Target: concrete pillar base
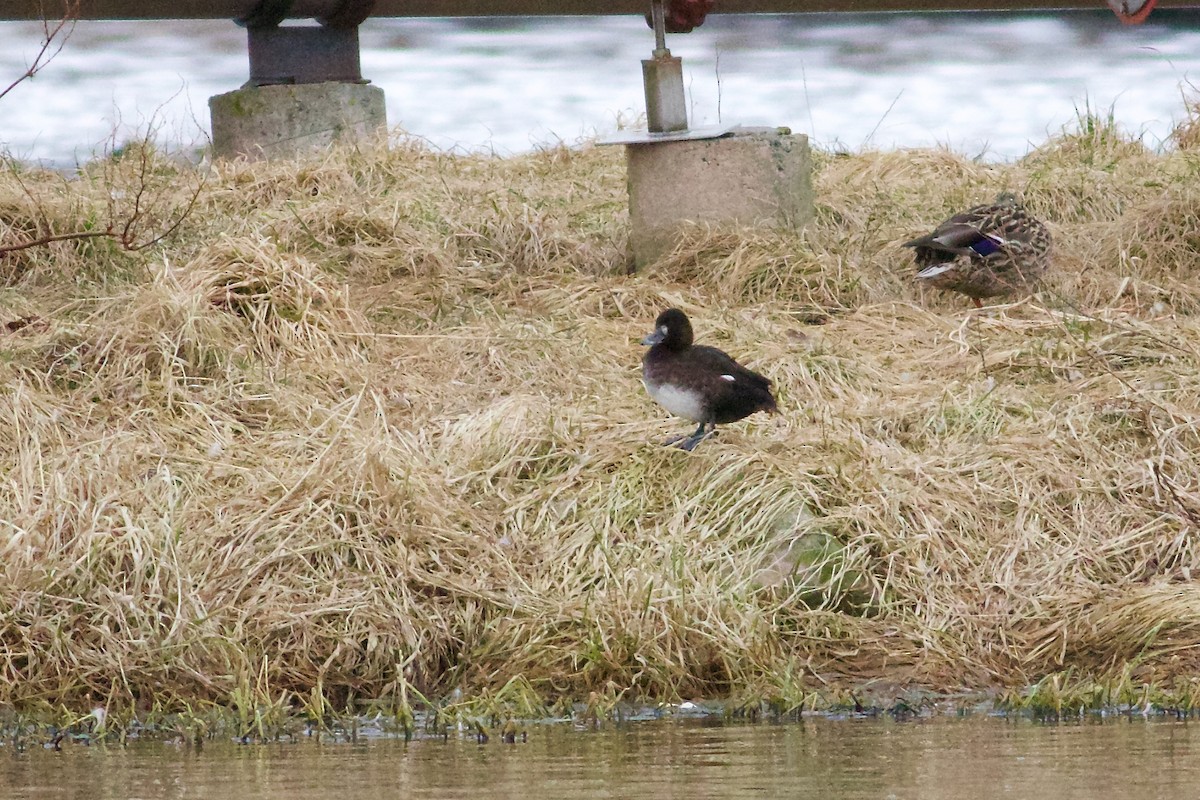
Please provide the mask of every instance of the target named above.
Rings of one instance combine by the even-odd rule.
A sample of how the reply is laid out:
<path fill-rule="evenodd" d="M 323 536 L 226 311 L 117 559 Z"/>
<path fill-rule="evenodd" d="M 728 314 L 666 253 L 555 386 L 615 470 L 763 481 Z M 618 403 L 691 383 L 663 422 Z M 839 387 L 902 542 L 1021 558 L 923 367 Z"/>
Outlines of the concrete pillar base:
<path fill-rule="evenodd" d="M 733 135 L 711 139 L 629 144 L 626 149 L 632 251 L 635 267 L 642 268 L 669 252 L 677 242 L 680 229 L 688 222 L 753 224 L 761 222 L 799 228 L 813 217 L 813 195 L 811 181 L 811 155 L 807 137 L 773 129 L 737 129 Z"/>
<path fill-rule="evenodd" d="M 350 83 L 327 82 L 310 84 L 250 86 L 209 98 L 214 155 L 228 158 L 244 156 L 253 160 L 290 157 L 327 146 L 335 140 L 367 138 L 387 129 L 383 89 L 374 86 Z"/>

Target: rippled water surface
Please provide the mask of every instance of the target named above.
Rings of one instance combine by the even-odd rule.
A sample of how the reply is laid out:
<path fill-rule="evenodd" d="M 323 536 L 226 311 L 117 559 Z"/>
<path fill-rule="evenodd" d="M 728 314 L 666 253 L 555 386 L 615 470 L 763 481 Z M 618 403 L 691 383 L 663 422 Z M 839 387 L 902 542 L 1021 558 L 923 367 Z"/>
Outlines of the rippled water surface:
<path fill-rule="evenodd" d="M 694 723 L 646 723 L 597 732 L 571 731 L 562 726 L 532 727 L 527 743 L 478 745 L 473 740 L 371 741 L 361 744 L 210 745 L 198 751 L 148 741 L 124 748 L 72 746 L 59 753 L 39 748 L 19 753 L 0 746 L 0 797 L 105 800 L 149 798 L 235 798 L 239 800 L 305 800 L 377 797 L 482 800 L 486 798 L 770 798 L 975 800 L 1006 797 L 1042 800 L 1193 797 L 1200 774 L 1200 735 L 1194 725 L 1178 722 L 1127 720 L 1058 725 L 980 718 L 900 723 L 871 720 L 820 720 L 788 725 L 729 726 Z"/>
<path fill-rule="evenodd" d="M 825 145 L 854 148 L 944 144 L 967 154 L 1017 158 L 1075 119 L 1077 109 L 1112 110 L 1123 125 L 1157 146 L 1184 115 L 1184 97 L 1200 70 L 1200 15 L 1155 13 L 1156 24 L 1124 28 L 1105 10 L 1094 13 L 1032 16 L 1018 14 L 715 16 L 694 33 L 668 37 L 673 53 L 683 56 L 693 125 L 727 122 L 789 126 Z M 654 45 L 643 20 L 631 16 L 524 20 L 371 20 L 361 28 L 363 74 L 386 91 L 389 122 L 444 148 L 487 149 L 505 153 L 612 132 L 644 111 L 639 63 Z M 96 151 L 115 127 L 124 139 L 157 116 L 164 124 L 161 136 L 175 143 L 202 142 L 208 130 L 207 97 L 239 87 L 248 74 L 244 31 L 228 21 L 175 22 L 80 22 L 57 59 L 36 78 L 0 101 L 0 143 L 16 156 L 67 165 Z M 0 22 L 0 87 L 21 72 L 38 47 L 39 25 Z"/>

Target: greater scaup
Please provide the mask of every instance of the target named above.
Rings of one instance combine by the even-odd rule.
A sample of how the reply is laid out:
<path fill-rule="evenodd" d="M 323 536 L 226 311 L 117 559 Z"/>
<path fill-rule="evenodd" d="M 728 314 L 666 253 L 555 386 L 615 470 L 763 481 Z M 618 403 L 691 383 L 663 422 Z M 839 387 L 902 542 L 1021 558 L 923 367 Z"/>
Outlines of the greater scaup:
<path fill-rule="evenodd" d="M 777 408 L 769 379 L 742 366 L 718 348 L 693 344 L 693 332 L 687 316 L 680 309 L 670 308 L 658 315 L 654 331 L 641 341 L 651 349 L 643 357 L 643 381 L 651 397 L 671 413 L 697 422 L 699 426 L 694 433 L 669 440 L 667 444 L 677 443 L 682 449 L 690 451 L 720 424 L 738 421 L 757 411 L 776 412 Z"/>

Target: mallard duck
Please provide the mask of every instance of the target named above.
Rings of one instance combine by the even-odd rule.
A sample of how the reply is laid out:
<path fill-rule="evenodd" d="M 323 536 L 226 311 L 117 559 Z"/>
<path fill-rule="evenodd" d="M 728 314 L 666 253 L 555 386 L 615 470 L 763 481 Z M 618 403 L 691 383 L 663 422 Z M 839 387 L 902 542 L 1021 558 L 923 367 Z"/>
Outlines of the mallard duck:
<path fill-rule="evenodd" d="M 1002 192 L 993 203 L 977 206 L 948 218 L 927 235 L 905 242 L 902 246 L 914 248 L 919 271 L 917 277 L 940 289 L 956 291 L 969 296 L 977 308 L 982 306 L 981 299 L 1031 290 L 1047 268 L 1051 246 L 1051 236 L 1045 225 L 1031 215 L 1014 195 Z"/>
<path fill-rule="evenodd" d="M 643 381 L 651 397 L 671 413 L 699 423 L 698 428 L 689 436 L 680 436 L 666 442 L 690 451 L 714 430 L 716 425 L 740 420 L 759 410 L 774 413 L 777 409 L 769 379 L 740 365 L 726 353 L 714 347 L 693 344 L 693 330 L 684 311 L 671 307 L 659 314 L 653 331 L 641 341 L 651 347 L 643 359 Z"/>

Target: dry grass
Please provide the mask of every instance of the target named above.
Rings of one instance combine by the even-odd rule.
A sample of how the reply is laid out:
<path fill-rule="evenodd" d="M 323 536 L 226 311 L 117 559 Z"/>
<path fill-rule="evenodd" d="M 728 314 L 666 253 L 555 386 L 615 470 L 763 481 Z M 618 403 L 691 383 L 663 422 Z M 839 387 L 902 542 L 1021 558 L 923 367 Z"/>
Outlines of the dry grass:
<path fill-rule="evenodd" d="M 623 164 L 616 149 L 558 149 L 510 159 L 437 154 L 404 140 L 387 149 L 341 150 L 307 162 L 219 166 L 177 237 L 142 254 L 71 241 L 12 255 L 0 268 L 0 704 L 246 702 L 246 697 L 406 698 L 526 687 L 545 698 L 730 696 L 791 699 L 877 682 L 942 688 L 1020 687 L 1061 672 L 1164 685 L 1197 669 L 1200 646 L 1198 419 L 1200 408 L 1200 158 L 1182 131 L 1179 150 L 1155 155 L 1103 121 L 1090 118 L 1016 164 L 979 164 L 942 151 L 818 155 L 818 220 L 804 232 L 697 229 L 653 269 L 628 274 Z M 964 299 L 920 293 L 900 243 L 961 206 L 1016 188 L 1054 226 L 1057 268 L 1040 297 L 975 314 Z M 650 403 L 638 383 L 639 338 L 667 303 L 689 311 L 703 340 L 724 347 L 775 379 L 783 414 L 730 426 L 692 455 L 658 444 L 684 427 Z M 99 170 L 83 181 L 29 172 L 0 179 L 0 233 L 74 227 L 106 212 L 121 172 Z"/>

